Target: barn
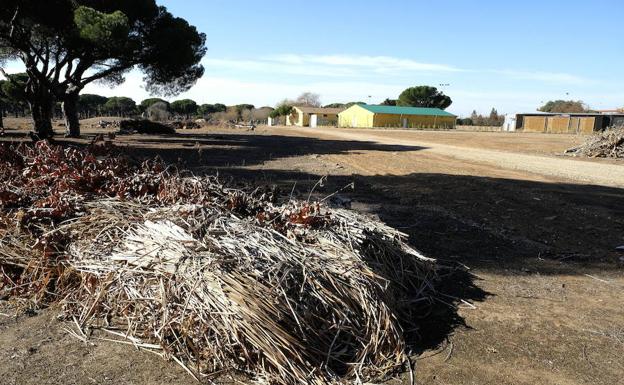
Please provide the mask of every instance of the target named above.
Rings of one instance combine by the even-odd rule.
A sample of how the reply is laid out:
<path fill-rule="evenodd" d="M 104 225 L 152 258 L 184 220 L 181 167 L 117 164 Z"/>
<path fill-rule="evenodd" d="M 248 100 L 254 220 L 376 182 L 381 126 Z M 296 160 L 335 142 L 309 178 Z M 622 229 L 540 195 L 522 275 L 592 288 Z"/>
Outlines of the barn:
<path fill-rule="evenodd" d="M 338 114 L 344 109 L 336 108 L 319 108 L 313 107 L 295 106 L 292 110 L 291 114 L 286 117 L 286 125 L 304 127 L 308 126 L 312 127 L 321 126 L 336 126 L 338 119 Z"/>
<path fill-rule="evenodd" d="M 455 128 L 457 117 L 441 109 L 435 108 L 405 107 L 357 104 L 338 114 L 338 124 L 340 127 L 381 128 L 426 128 L 449 129 Z"/>

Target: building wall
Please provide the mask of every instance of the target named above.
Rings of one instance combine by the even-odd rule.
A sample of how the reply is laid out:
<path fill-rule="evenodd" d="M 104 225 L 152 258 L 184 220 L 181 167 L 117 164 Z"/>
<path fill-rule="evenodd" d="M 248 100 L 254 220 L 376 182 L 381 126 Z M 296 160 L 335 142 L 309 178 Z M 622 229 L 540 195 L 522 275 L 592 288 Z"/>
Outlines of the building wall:
<path fill-rule="evenodd" d="M 571 120 L 569 117 L 549 117 L 547 120 L 546 132 L 551 133 L 568 133 Z"/>
<path fill-rule="evenodd" d="M 293 108 L 291 114 L 287 116 L 287 118 L 286 125 L 290 126 L 294 125 L 295 126 L 303 126 L 304 122 L 304 114 L 300 113 L 302 112 L 296 108 Z"/>
<path fill-rule="evenodd" d="M 293 108 L 292 112 L 287 118 L 287 125 L 292 125 L 302 127 L 306 127 L 310 126 L 311 114 L 302 112 L 298 108 Z M 316 114 L 318 119 L 317 121 L 319 125 L 335 125 L 338 121 L 338 114 L 326 114 L 319 113 Z"/>
<path fill-rule="evenodd" d="M 503 125 L 503 131 L 515 131 L 517 127 L 517 123 L 518 124 L 516 115 L 508 114 L 506 116 L 505 114 L 505 119 Z"/>
<path fill-rule="evenodd" d="M 301 115 L 300 113 L 300 120 L 297 125 L 303 127 L 311 125 L 310 124 L 310 114 L 306 113 L 302 113 Z"/>
<path fill-rule="evenodd" d="M 580 123 L 579 127 L 578 132 L 584 134 L 590 134 L 596 131 L 597 119 L 594 117 L 583 117 L 585 118 L 580 118 Z"/>
<path fill-rule="evenodd" d="M 367 110 L 358 106 L 354 106 L 338 114 L 338 125 L 341 127 L 350 127 L 371 128 L 375 127 L 382 128 L 400 128 L 404 127 L 403 119 L 407 119 L 407 128 L 454 128 L 456 124 L 456 118 L 453 116 L 431 116 L 411 115 L 389 114 L 374 114 Z"/>
<path fill-rule="evenodd" d="M 336 126 L 338 123 L 338 114 L 333 114 L 329 113 L 329 114 L 318 113 L 317 116 L 317 124 L 320 126 Z M 310 126 L 311 116 L 313 115 L 309 114 L 307 118 L 307 122 L 306 126 Z"/>
<path fill-rule="evenodd" d="M 546 126 L 546 118 L 548 117 L 542 116 L 525 116 L 523 120 L 523 131 L 528 132 L 541 132 L 541 133 L 545 132 Z"/>
<path fill-rule="evenodd" d="M 434 116 L 412 115 L 386 114 L 375 114 L 374 119 L 373 126 L 376 127 L 409 128 L 443 128 L 450 129 L 455 127 L 456 122 L 456 118 L 452 116 Z"/>
<path fill-rule="evenodd" d="M 338 127 L 352 127 L 373 128 L 373 120 L 374 114 L 356 105 L 338 114 Z"/>
<path fill-rule="evenodd" d="M 579 134 L 590 134 L 601 129 L 603 117 L 581 116 L 525 116 L 523 119 L 523 132 L 549 133 L 560 134 L 562 133 Z"/>

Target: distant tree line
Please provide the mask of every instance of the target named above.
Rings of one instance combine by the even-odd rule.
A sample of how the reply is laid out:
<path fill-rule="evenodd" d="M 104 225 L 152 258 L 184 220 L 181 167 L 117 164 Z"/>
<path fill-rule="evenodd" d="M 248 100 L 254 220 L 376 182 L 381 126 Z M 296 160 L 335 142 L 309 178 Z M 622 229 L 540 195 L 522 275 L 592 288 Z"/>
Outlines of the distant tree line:
<path fill-rule="evenodd" d="M 587 113 L 592 111 L 583 101 L 565 100 L 553 100 L 547 102 L 536 110 L 547 113 Z M 504 115 L 500 115 L 494 107 L 488 116 L 479 114 L 474 110 L 469 118 L 458 119 L 458 125 L 483 126 L 502 126 L 504 123 Z"/>
<path fill-rule="evenodd" d="M 489 115 L 485 116 L 477 113 L 475 109 L 469 118 L 458 119 L 458 124 L 466 126 L 503 126 L 505 118 L 504 115 L 500 115 L 496 109 L 493 107 Z"/>
<path fill-rule="evenodd" d="M 329 104 L 324 106 L 324 108 L 341 108 L 346 109 L 354 105 L 366 105 L 366 103 L 364 102 L 350 102 L 348 103 L 335 103 Z"/>
<path fill-rule="evenodd" d="M 268 107 L 257 108 L 251 104 L 242 104 L 230 106 L 221 103 L 209 104 L 200 104 L 190 99 L 183 99 L 170 102 L 160 98 L 149 98 L 142 101 L 138 104 L 130 97 L 119 96 L 109 97 L 93 94 L 80 94 L 76 106 L 78 119 L 85 119 L 97 117 L 130 117 L 141 116 L 158 121 L 164 121 L 174 119 L 196 119 L 200 118 L 219 121 L 250 121 L 261 122 L 266 120 L 274 108 Z M 10 79 L 0 81 L 0 127 L 3 127 L 3 118 L 7 116 L 24 117 L 32 113 L 24 89 L 28 78 L 28 74 L 9 74 Z M 52 118 L 63 118 L 63 113 L 60 103 L 56 103 L 52 111 Z"/>
<path fill-rule="evenodd" d="M 0 128 L 4 127 L 3 118 L 6 115 L 11 115 L 17 117 L 24 117 L 29 111 L 29 107 L 25 92 L 25 87 L 28 77 L 24 74 L 15 74 L 13 75 L 9 75 L 8 79 L 0 80 Z"/>

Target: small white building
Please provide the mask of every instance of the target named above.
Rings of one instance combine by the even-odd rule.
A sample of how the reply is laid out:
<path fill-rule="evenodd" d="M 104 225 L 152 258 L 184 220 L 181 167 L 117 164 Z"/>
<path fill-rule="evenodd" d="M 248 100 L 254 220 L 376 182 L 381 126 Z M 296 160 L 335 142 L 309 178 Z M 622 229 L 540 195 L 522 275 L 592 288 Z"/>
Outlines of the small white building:
<path fill-rule="evenodd" d="M 502 130 L 505 131 L 509 132 L 516 131 L 517 125 L 517 115 L 515 114 L 506 114 L 505 117 L 503 125 Z"/>

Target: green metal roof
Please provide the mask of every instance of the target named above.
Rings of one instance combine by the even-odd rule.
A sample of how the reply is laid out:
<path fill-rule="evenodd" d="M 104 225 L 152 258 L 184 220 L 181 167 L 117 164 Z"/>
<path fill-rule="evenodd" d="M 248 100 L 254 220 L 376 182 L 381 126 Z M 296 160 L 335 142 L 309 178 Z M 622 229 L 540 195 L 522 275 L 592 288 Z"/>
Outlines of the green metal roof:
<path fill-rule="evenodd" d="M 391 114 L 412 115 L 439 116 L 454 117 L 456 116 L 441 109 L 435 108 L 409 107 L 394 106 L 376 105 L 358 105 L 361 107 L 373 113 L 378 114 Z"/>

